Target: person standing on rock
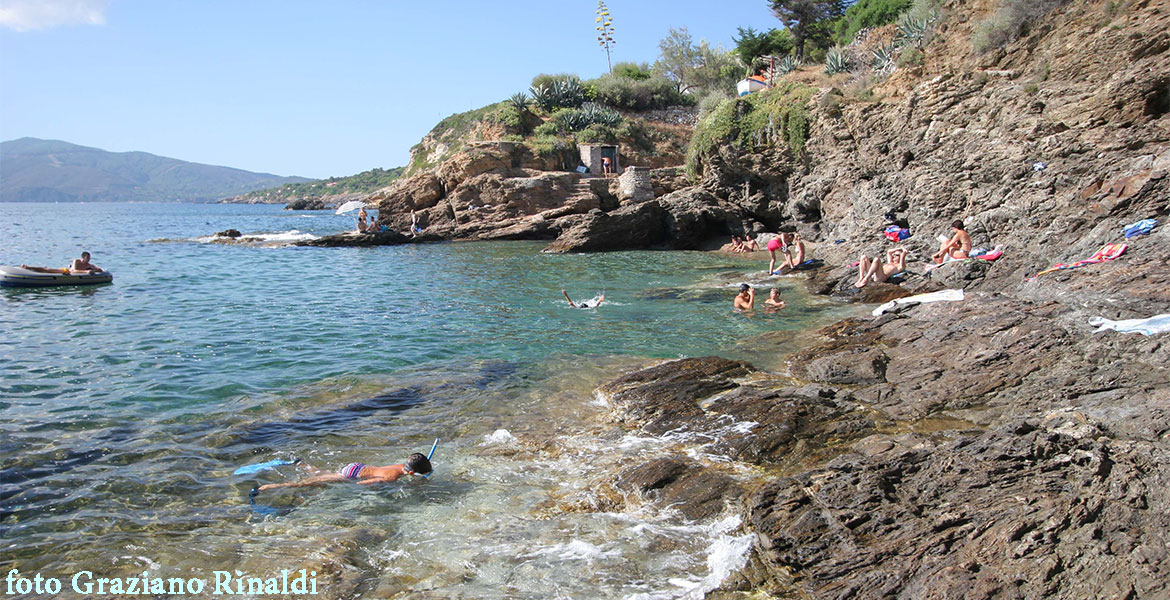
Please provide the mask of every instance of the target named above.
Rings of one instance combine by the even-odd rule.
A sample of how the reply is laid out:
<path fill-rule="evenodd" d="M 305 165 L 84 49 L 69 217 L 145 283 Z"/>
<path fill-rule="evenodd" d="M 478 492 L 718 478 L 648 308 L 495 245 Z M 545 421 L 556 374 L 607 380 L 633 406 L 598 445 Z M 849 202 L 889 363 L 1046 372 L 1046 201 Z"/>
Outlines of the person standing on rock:
<path fill-rule="evenodd" d="M 969 258 L 969 254 L 972 247 L 972 241 L 970 235 L 965 231 L 964 224 L 961 220 L 956 220 L 951 225 L 954 234 L 950 239 L 943 242 L 938 252 L 932 255 L 932 259 L 935 264 L 941 264 L 948 259 L 957 260 Z"/>
<path fill-rule="evenodd" d="M 611 159 L 607 156 L 602 156 L 602 165 L 603 173 L 607 176 L 613 172 L 612 163 Z"/>
<path fill-rule="evenodd" d="M 360 233 L 364 233 L 368 231 L 368 213 L 364 207 L 359 210 L 357 226 L 357 231 Z"/>
<path fill-rule="evenodd" d="M 745 283 L 741 285 L 739 294 L 735 298 L 733 302 L 733 309 L 746 312 L 754 310 L 754 303 L 755 292 L 750 284 Z"/>

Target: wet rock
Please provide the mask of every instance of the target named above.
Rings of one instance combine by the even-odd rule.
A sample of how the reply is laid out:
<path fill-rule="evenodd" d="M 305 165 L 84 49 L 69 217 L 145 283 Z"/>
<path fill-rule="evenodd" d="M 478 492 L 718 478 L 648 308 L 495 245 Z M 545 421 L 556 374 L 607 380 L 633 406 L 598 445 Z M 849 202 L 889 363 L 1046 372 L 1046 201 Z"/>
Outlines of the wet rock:
<path fill-rule="evenodd" d="M 297 242 L 295 245 L 317 247 L 365 247 L 395 245 L 410 243 L 415 240 L 406 235 L 395 231 L 384 231 L 375 234 L 350 232 Z"/>
<path fill-rule="evenodd" d="M 214 236 L 219 237 L 225 237 L 234 239 L 239 238 L 243 235 L 241 232 L 235 229 L 230 229 L 215 233 Z"/>
<path fill-rule="evenodd" d="M 716 357 L 705 357 L 668 362 L 623 376 L 602 385 L 597 390 L 614 408 L 614 416 L 617 421 L 638 426 L 650 433 L 661 434 L 701 419 L 704 413 L 697 402 L 718 393 L 736 387 L 735 379 L 757 371 L 747 363 Z"/>
<path fill-rule="evenodd" d="M 327 202 L 320 198 L 300 198 L 287 203 L 284 209 L 287 210 L 326 210 L 336 206 L 331 202 Z"/>
<path fill-rule="evenodd" d="M 662 506 L 676 509 L 686 518 L 693 521 L 712 518 L 722 513 L 727 505 L 741 497 L 743 491 L 731 477 L 711 470 L 692 460 L 672 458 L 663 458 L 632 467 L 619 473 L 615 485 L 620 491 L 636 494 L 641 498 Z"/>

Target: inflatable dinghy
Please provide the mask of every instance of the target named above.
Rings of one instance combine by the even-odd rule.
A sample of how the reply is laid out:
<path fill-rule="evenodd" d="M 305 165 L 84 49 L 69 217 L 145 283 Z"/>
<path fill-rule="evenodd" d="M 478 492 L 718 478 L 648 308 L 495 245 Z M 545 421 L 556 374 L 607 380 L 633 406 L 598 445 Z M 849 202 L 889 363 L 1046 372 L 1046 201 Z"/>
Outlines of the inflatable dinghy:
<path fill-rule="evenodd" d="M 95 273 L 72 273 L 68 274 L 52 273 L 44 273 L 22 268 L 17 266 L 0 266 L 0 287 L 40 287 L 88 285 L 110 283 L 113 279 L 112 273 L 108 271 L 102 271 Z"/>

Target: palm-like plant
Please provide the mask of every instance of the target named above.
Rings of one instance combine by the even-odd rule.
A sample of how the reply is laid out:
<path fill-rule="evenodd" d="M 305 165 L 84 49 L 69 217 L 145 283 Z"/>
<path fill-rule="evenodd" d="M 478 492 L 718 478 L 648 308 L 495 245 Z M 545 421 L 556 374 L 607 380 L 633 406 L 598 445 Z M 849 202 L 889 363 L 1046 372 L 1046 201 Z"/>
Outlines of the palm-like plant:
<path fill-rule="evenodd" d="M 776 64 L 775 69 L 778 74 L 782 76 L 794 71 L 797 67 L 798 63 L 794 55 L 787 55 Z"/>

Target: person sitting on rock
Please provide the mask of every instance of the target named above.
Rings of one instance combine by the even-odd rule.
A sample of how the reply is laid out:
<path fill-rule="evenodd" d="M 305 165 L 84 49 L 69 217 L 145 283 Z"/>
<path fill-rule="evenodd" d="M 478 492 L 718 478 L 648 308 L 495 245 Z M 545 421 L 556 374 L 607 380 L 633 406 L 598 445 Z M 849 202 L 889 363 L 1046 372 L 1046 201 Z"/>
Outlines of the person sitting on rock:
<path fill-rule="evenodd" d="M 739 294 L 735 298 L 733 302 L 733 309 L 741 311 L 751 311 L 754 307 L 754 300 L 755 292 L 750 284 L 745 283 L 741 285 Z"/>
<path fill-rule="evenodd" d="M 965 231 L 964 224 L 961 220 L 957 220 L 950 224 L 954 233 L 951 238 L 943 242 L 938 252 L 931 257 L 935 264 L 941 264 L 948 259 L 957 260 L 969 258 L 969 254 L 972 247 L 972 241 L 970 235 Z"/>
<path fill-rule="evenodd" d="M 792 270 L 805 261 L 806 248 L 798 233 L 780 233 L 776 238 L 769 242 L 768 247 L 771 254 L 771 260 L 769 268 L 769 274 L 777 274 L 785 269 Z M 780 251 L 784 255 L 784 259 L 778 271 L 776 268 L 776 251 Z"/>
<path fill-rule="evenodd" d="M 859 269 L 859 275 L 854 287 L 861 289 L 871 282 L 885 282 L 895 275 L 906 270 L 907 250 L 900 248 L 894 248 L 886 251 L 886 261 L 884 265 L 878 256 L 872 259 L 865 255 L 861 255 L 858 265 Z"/>
<path fill-rule="evenodd" d="M 778 309 L 786 307 L 786 302 L 781 299 L 779 287 L 773 287 L 770 291 L 769 297 L 764 301 L 764 305 L 772 309 Z"/>
<path fill-rule="evenodd" d="M 743 241 L 742 246 L 744 252 L 755 252 L 759 250 L 759 245 L 755 238 L 750 235 L 746 235 Z"/>
<path fill-rule="evenodd" d="M 730 251 L 734 253 L 743 252 L 743 243 L 740 237 L 733 235 L 731 239 L 730 246 L 731 246 Z"/>
<path fill-rule="evenodd" d="M 103 270 L 90 262 L 90 253 L 86 251 L 81 253 L 81 258 L 73 260 L 70 265 L 61 269 L 57 269 L 37 266 L 19 265 L 24 269 L 31 271 L 43 273 L 56 274 L 85 273 L 96 273 Z"/>
<path fill-rule="evenodd" d="M 592 299 L 579 303 L 574 303 L 568 295 L 566 291 L 562 289 L 562 293 L 572 308 L 589 309 L 595 308 L 601 305 L 605 298 L 604 292 Z"/>
<path fill-rule="evenodd" d="M 357 462 L 348 464 L 335 473 L 326 473 L 307 478 L 300 481 L 263 485 L 251 491 L 253 496 L 260 491 L 291 487 L 302 487 L 349 481 L 364 485 L 398 481 L 402 476 L 412 475 L 425 476 L 431 473 L 432 467 L 426 456 L 420 453 L 412 453 L 405 463 L 382 466 L 372 466 Z M 301 467 L 315 473 L 324 473 L 321 469 L 301 463 Z"/>

